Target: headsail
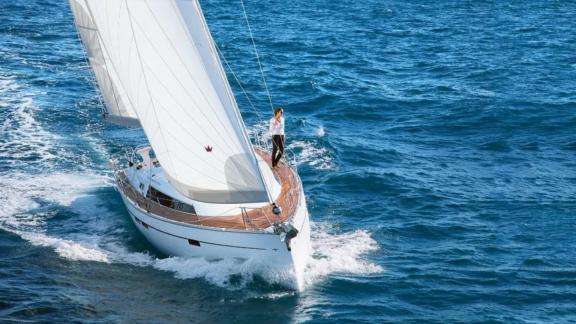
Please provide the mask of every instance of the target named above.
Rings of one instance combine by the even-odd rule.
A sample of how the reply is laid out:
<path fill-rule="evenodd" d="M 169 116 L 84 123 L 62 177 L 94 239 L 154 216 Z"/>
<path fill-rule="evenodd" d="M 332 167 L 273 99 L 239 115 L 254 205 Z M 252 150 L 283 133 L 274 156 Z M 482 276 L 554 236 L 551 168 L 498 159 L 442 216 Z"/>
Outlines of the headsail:
<path fill-rule="evenodd" d="M 98 35 L 98 30 L 83 0 L 70 0 L 70 4 L 75 18 L 75 23 L 81 39 L 86 48 L 90 65 L 94 73 L 104 101 L 106 112 L 106 118 L 111 122 L 127 126 L 139 126 L 137 115 L 120 83 L 117 75 L 111 63 Z"/>
<path fill-rule="evenodd" d="M 171 183 L 183 194 L 195 200 L 216 203 L 247 203 L 268 201 L 268 194 L 250 141 L 247 134 L 235 100 L 197 0 L 69 0 L 81 3 L 90 17 L 105 55 L 108 71 L 115 71 L 111 81 L 117 81 L 135 112 Z"/>

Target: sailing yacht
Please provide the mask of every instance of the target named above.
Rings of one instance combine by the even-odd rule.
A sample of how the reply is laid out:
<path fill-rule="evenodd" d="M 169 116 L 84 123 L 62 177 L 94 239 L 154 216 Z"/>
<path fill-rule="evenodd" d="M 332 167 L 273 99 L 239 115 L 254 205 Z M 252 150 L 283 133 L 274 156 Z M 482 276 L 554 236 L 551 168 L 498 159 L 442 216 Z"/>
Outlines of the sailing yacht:
<path fill-rule="evenodd" d="M 128 212 L 137 229 L 159 250 L 168 255 L 188 257 L 255 259 L 294 276 L 297 288 L 303 288 L 303 274 L 310 248 L 310 224 L 302 184 L 295 168 L 284 160 L 273 170 L 269 152 L 252 144 L 201 9 L 197 0 L 70 0 L 75 23 L 102 96 L 108 120 L 121 125 L 142 127 L 150 145 L 136 149 L 133 159 L 115 172 L 117 187 Z"/>

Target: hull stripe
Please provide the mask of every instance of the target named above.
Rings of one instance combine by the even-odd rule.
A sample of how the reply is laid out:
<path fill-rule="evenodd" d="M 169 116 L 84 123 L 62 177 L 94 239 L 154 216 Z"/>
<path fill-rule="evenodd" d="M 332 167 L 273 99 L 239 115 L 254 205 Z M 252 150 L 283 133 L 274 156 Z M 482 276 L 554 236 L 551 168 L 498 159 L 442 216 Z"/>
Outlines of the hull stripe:
<path fill-rule="evenodd" d="M 179 238 L 186 240 L 189 240 L 189 238 L 184 237 L 170 233 L 164 231 L 154 227 L 142 221 L 137 217 L 133 215 L 130 213 L 131 215 L 136 221 L 138 223 L 145 227 L 147 229 L 153 229 L 164 234 Z M 267 250 L 264 248 L 248 247 L 242 246 L 238 246 L 222 244 L 203 241 L 197 241 L 203 244 L 213 245 L 220 246 L 236 248 L 244 249 L 259 250 Z M 272 249 L 275 250 L 277 249 Z"/>

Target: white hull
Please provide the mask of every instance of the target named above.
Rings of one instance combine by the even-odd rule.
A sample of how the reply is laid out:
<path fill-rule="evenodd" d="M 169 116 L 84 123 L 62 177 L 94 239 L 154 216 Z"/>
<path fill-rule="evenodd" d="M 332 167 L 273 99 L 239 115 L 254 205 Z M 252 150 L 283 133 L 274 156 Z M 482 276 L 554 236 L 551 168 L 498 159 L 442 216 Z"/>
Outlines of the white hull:
<path fill-rule="evenodd" d="M 281 236 L 273 232 L 272 227 L 259 231 L 250 231 L 223 229 L 194 225 L 171 220 L 148 212 L 141 208 L 120 190 L 121 195 L 133 222 L 138 229 L 152 245 L 165 254 L 173 256 L 192 257 L 204 257 L 209 259 L 230 258 L 253 259 L 263 262 L 275 271 L 294 275 L 297 289 L 302 290 L 304 283 L 303 276 L 310 250 L 310 227 L 308 213 L 303 193 L 295 213 L 290 222 L 298 231 L 298 235 L 290 241 L 290 252 L 288 249 L 286 243 L 281 240 Z"/>

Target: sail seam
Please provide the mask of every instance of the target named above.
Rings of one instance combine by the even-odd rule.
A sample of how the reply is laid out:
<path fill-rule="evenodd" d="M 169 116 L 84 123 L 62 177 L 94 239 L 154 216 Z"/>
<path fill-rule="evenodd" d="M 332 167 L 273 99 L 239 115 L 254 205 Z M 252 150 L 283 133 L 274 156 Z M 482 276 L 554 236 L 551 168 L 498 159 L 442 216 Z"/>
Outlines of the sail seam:
<path fill-rule="evenodd" d="M 115 93 L 115 89 L 112 82 L 112 78 L 108 78 L 109 80 L 112 95 L 116 104 L 116 109 L 119 113 L 119 104 Z M 84 2 L 89 12 L 88 11 L 89 18 L 94 26 L 95 24 L 94 19 L 91 12 L 90 8 L 86 0 Z M 103 95 L 99 93 L 99 103 L 104 106 L 103 113 L 105 116 L 107 112 L 107 106 L 102 101 Z M 107 71 L 108 69 L 106 63 L 106 59 L 104 55 L 104 52 L 102 48 L 99 49 L 102 54 L 102 65 Z M 92 74 L 96 80 L 96 84 L 98 85 L 98 88 L 100 88 L 96 71 L 92 70 Z M 100 40 L 99 33 L 97 29 L 91 28 L 91 30 L 96 30 L 97 42 L 100 47 Z M 90 58 L 88 58 L 88 64 L 90 64 Z"/>
<path fill-rule="evenodd" d="M 172 48 L 178 57 L 180 61 L 184 66 L 188 74 L 198 88 L 199 91 L 204 99 L 208 104 L 212 110 L 216 110 L 210 103 L 206 95 L 202 90 L 196 79 L 192 75 L 188 69 L 187 65 L 183 60 L 170 39 L 167 36 L 164 30 L 157 20 L 153 12 L 146 2 L 147 7 L 166 39 L 170 44 Z M 169 68 L 168 70 L 181 87 L 185 91 L 188 96 L 193 102 L 197 103 L 179 78 L 177 78 L 173 71 Z M 241 151 L 242 148 L 227 141 L 224 136 L 224 140 L 229 149 L 236 151 Z M 197 111 L 203 115 L 211 126 L 216 129 L 216 127 L 204 113 L 199 107 L 201 106 L 196 103 Z M 176 100 L 184 113 L 193 120 L 195 121 L 196 119 L 192 117 L 184 107 Z M 157 54 L 159 54 L 157 47 L 153 45 L 149 38 L 145 35 L 146 38 L 150 44 Z M 169 66 L 166 62 L 163 57 L 159 55 L 162 61 L 167 68 Z M 221 127 L 226 130 L 228 128 L 220 122 L 219 123 Z M 168 92 L 173 99 L 176 99 L 171 92 Z M 209 135 L 201 128 L 200 128 L 205 135 Z M 136 21 L 136 26 L 137 24 L 140 29 L 141 27 Z M 231 134 L 227 132 L 229 137 Z M 158 78 L 155 78 L 159 83 Z M 167 89 L 166 87 L 163 88 Z"/>
<path fill-rule="evenodd" d="M 204 160 L 206 159 L 202 157 L 190 150 L 186 145 L 182 145 L 184 150 L 185 150 L 191 153 L 200 160 Z M 181 126 L 182 126 L 175 118 L 164 109 L 162 109 L 166 112 L 166 116 L 167 116 L 175 123 Z M 174 137 L 168 128 L 164 131 L 167 132 L 170 136 L 172 138 L 176 141 L 181 144 L 183 144 L 175 135 Z M 218 169 L 211 164 L 208 164 L 210 167 L 219 172 L 222 170 Z M 194 139 L 199 145 L 203 145 L 202 143 L 198 141 L 194 138 Z M 208 175 L 202 172 L 198 172 L 203 175 Z M 186 132 L 190 135 L 193 135 L 188 132 Z"/>
<path fill-rule="evenodd" d="M 193 118 L 184 108 L 179 101 L 174 96 L 170 91 L 166 85 L 158 79 L 152 71 L 151 73 L 154 77 L 154 78 L 159 85 L 166 90 L 166 93 L 170 95 L 170 96 L 184 112 L 195 124 L 200 129 L 205 136 L 209 137 L 209 135 L 202 128 L 200 124 L 198 124 L 196 118 Z M 229 149 L 234 150 L 235 145 L 230 145 L 229 141 L 225 141 L 225 142 Z M 189 133 L 187 127 L 184 126 L 179 123 L 178 123 L 182 128 L 185 131 L 189 134 L 191 135 L 193 134 Z M 203 143 L 197 142 L 204 146 L 207 143 Z M 163 109 L 164 112 L 168 113 L 166 109 Z M 164 108 L 166 107 L 162 106 L 160 106 Z"/>
<path fill-rule="evenodd" d="M 85 26 L 79 25 L 77 23 L 76 27 L 80 28 L 94 31 L 98 32 L 99 31 L 95 28 Z"/>
<path fill-rule="evenodd" d="M 227 185 L 229 187 L 230 185 L 241 186 L 243 184 L 230 181 L 227 182 L 227 183 L 220 181 L 217 180 L 219 183 Z M 183 145 L 183 149 L 189 152 L 199 159 L 202 160 L 203 158 L 199 156 L 184 145 Z M 204 176 L 206 176 L 216 180 L 216 179 L 205 173 L 197 170 L 198 169 L 193 169 L 195 170 L 200 174 Z M 178 143 L 183 144 L 179 139 L 178 141 L 177 137 L 173 136 L 172 135 L 169 130 L 165 131 L 170 134 L 172 138 L 174 138 Z M 221 171 L 222 170 L 216 168 L 212 165 L 210 163 L 210 165 L 213 169 L 217 171 Z M 191 161 L 185 161 L 188 163 Z M 188 166 L 191 168 L 193 167 Z"/>
<path fill-rule="evenodd" d="M 230 86 L 228 82 L 224 71 L 222 65 L 217 63 L 217 67 L 222 79 L 225 80 L 225 87 L 233 107 L 233 110 L 238 122 L 242 129 L 241 129 L 243 137 L 246 142 L 248 146 L 248 150 L 251 152 L 252 158 L 253 167 L 255 167 L 260 177 L 261 184 L 265 189 L 269 202 L 273 202 L 273 200 L 267 181 L 265 180 L 257 158 L 251 142 L 249 138 L 238 107 L 236 102 L 233 96 Z M 198 0 L 194 0 L 196 10 L 199 12 L 199 16 L 201 19 L 202 26 L 206 34 L 210 35 L 209 30 L 200 6 Z M 214 55 L 217 57 L 216 47 L 212 37 L 208 37 L 210 48 Z"/>
<path fill-rule="evenodd" d="M 101 42 L 103 52 L 104 64 L 107 70 L 108 70 L 108 66 L 106 58 L 106 55 L 110 56 L 110 54 L 102 38 L 100 31 L 98 30 L 97 34 L 99 42 L 100 44 Z M 92 10 L 90 6 L 86 0 L 84 0 L 84 2 L 88 11 L 90 18 L 93 22 L 95 26 L 97 26 L 95 22 L 94 17 Z M 132 110 L 137 117 L 139 117 L 134 105 L 133 104 L 130 98 L 129 97 L 127 98 L 132 108 Z M 115 90 L 114 86 L 112 90 L 113 95 L 116 103 L 118 104 L 116 97 Z M 118 73 L 113 63 L 111 65 L 113 71 L 118 75 Z M 121 80 L 118 80 L 123 89 L 126 89 L 123 84 Z M 109 82 L 112 82 L 111 78 Z"/>
<path fill-rule="evenodd" d="M 128 15 L 133 40 L 134 38 L 134 43 L 136 48 L 136 52 L 138 56 L 141 70 L 143 77 L 145 85 L 149 94 L 151 93 L 148 84 L 141 57 L 135 35 L 134 30 L 132 23 L 132 15 L 131 15 L 127 0 L 125 0 L 126 8 Z M 155 118 L 158 125 L 160 124 L 156 113 L 155 106 L 153 98 L 150 97 L 150 101 Z M 163 141 L 165 147 L 169 147 L 166 144 L 166 140 L 163 134 L 162 129 L 159 128 L 159 134 Z M 170 151 L 166 151 L 172 165 L 174 164 Z"/>

